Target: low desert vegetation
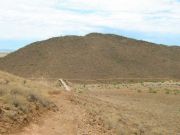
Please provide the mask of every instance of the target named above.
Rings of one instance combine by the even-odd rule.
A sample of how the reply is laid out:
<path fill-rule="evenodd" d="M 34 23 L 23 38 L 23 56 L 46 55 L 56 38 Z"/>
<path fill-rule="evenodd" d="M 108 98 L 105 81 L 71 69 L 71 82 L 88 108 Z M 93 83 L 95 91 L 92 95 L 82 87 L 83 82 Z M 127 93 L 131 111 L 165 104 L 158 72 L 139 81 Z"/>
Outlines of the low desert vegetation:
<path fill-rule="evenodd" d="M 173 92 L 175 95 L 180 94 L 180 90 L 178 89 L 174 89 Z"/>
<path fill-rule="evenodd" d="M 164 134 L 175 134 L 180 132 L 179 127 L 180 123 L 179 118 L 179 108 L 180 100 L 179 96 L 180 90 L 180 86 L 178 82 L 145 82 L 141 83 L 131 83 L 93 84 L 86 84 L 84 88 L 84 84 L 74 84 L 73 86 L 76 91 L 75 98 L 71 99 L 74 103 L 79 104 L 86 108 L 87 112 L 92 116 L 89 120 L 89 124 L 97 124 L 102 126 L 108 130 L 112 131 L 118 135 L 125 135 L 136 134 L 140 135 L 147 134 L 157 135 Z"/>
<path fill-rule="evenodd" d="M 17 128 L 21 127 L 27 124 L 33 119 L 35 119 L 37 115 L 39 115 L 46 110 L 55 110 L 56 107 L 54 103 L 49 100 L 48 95 L 48 88 L 46 88 L 46 87 L 18 77 L 16 77 L 7 73 L 0 72 L 0 134 L 3 134 L 9 132 L 14 129 Z"/>
<path fill-rule="evenodd" d="M 153 94 L 157 93 L 157 90 L 156 89 L 149 88 L 149 93 L 155 93 Z"/>
<path fill-rule="evenodd" d="M 8 105 L 8 106 L 12 106 L 17 108 L 26 113 L 30 111 L 29 109 L 30 109 L 28 105 L 30 103 L 34 103 L 40 105 L 42 105 L 44 107 L 48 107 L 49 103 L 47 99 L 45 98 L 40 94 L 36 91 L 30 88 L 19 86 L 15 86 L 11 85 L 11 86 L 2 85 L 0 89 L 0 98 L 2 103 Z"/>

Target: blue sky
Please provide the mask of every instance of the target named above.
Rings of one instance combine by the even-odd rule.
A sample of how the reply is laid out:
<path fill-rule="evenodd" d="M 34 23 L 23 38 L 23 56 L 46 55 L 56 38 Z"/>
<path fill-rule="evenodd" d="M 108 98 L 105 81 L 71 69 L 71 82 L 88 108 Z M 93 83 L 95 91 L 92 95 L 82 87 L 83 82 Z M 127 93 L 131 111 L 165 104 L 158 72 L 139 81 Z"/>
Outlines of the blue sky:
<path fill-rule="evenodd" d="M 9 49 L 14 50 L 22 47 L 32 42 L 56 36 L 69 35 L 84 35 L 91 32 L 95 32 L 110 33 L 122 35 L 142 40 L 153 42 L 160 44 L 173 45 L 180 45 L 180 0 L 138 0 L 134 1 L 130 0 L 61 0 L 33 0 L 29 1 L 25 0 L 7 0 L 5 1 L 0 1 L 0 49 Z"/>

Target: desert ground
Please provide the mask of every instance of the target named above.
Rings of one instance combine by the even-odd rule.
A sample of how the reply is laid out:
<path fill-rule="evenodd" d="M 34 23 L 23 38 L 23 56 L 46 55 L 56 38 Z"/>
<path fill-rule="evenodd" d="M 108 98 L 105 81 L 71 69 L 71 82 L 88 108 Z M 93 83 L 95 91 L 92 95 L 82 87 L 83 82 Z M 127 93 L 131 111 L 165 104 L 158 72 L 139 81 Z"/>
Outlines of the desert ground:
<path fill-rule="evenodd" d="M 58 81 L 54 82 L 43 81 L 39 81 L 40 85 L 48 86 L 53 89 L 49 90 L 49 98 L 57 105 L 58 111 L 50 111 L 46 113 L 35 121 L 26 126 L 22 129 L 15 132 L 11 135 L 58 135 L 62 134 L 67 135 L 178 135 L 180 132 L 180 82 L 176 81 L 154 82 L 126 83 L 97 83 L 89 84 L 77 83 L 73 83 L 66 81 L 69 86 L 72 90 L 70 92 L 66 91 L 64 87 L 61 84 L 60 86 Z"/>
<path fill-rule="evenodd" d="M 9 53 L 0 52 L 0 57 L 4 57 Z"/>
<path fill-rule="evenodd" d="M 180 82 L 143 82 L 141 83 L 129 83 L 115 84 L 100 84 L 80 85 L 76 85 L 75 88 L 78 93 L 78 97 L 76 102 L 80 103 L 80 104 L 86 108 L 95 115 L 100 116 L 103 121 L 106 128 L 114 131 L 114 134 L 121 135 L 129 135 L 134 134 L 143 135 L 175 135 L 180 133 Z"/>

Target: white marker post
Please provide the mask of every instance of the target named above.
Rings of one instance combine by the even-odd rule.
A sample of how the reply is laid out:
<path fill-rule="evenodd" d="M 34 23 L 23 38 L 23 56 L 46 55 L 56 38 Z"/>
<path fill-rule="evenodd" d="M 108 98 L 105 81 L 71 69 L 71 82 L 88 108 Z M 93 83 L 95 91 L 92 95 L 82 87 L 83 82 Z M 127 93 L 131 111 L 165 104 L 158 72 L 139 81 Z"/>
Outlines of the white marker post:
<path fill-rule="evenodd" d="M 66 91 L 71 91 L 70 87 L 69 87 L 63 79 L 59 79 L 59 80 L 62 84 Z"/>

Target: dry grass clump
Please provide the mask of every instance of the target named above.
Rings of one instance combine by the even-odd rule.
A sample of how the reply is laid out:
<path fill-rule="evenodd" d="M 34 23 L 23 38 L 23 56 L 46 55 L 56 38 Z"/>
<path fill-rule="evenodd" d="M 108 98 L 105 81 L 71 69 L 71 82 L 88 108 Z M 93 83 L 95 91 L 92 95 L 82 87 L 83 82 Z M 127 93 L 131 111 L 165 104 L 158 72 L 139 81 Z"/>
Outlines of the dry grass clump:
<path fill-rule="evenodd" d="M 28 105 L 29 103 L 33 103 L 41 105 L 44 107 L 47 107 L 50 103 L 47 99 L 43 97 L 43 95 L 32 89 L 24 87 L 16 86 L 8 86 L 2 85 L 0 89 L 0 97 L 1 101 L 5 104 L 19 108 L 19 109 L 24 111 L 29 109 Z"/>
<path fill-rule="evenodd" d="M 175 95 L 180 94 L 180 90 L 176 89 L 174 90 L 173 91 L 173 92 Z"/>
<path fill-rule="evenodd" d="M 21 127 L 25 125 L 33 119 L 35 119 L 37 115 L 39 115 L 45 111 L 46 110 L 56 110 L 56 106 L 48 99 L 48 92 L 47 87 L 45 90 L 45 87 L 23 79 L 9 74 L 0 72 L 0 134 L 2 134 L 10 132 L 15 128 L 17 128 Z"/>
<path fill-rule="evenodd" d="M 175 89 L 171 90 L 173 89 L 166 89 L 168 88 L 164 89 L 165 90 L 165 94 L 172 94 L 176 95 L 180 94 L 180 90 L 179 89 Z"/>
<path fill-rule="evenodd" d="M 149 89 L 149 93 L 155 93 L 153 94 L 157 93 L 157 90 L 150 88 Z"/>

